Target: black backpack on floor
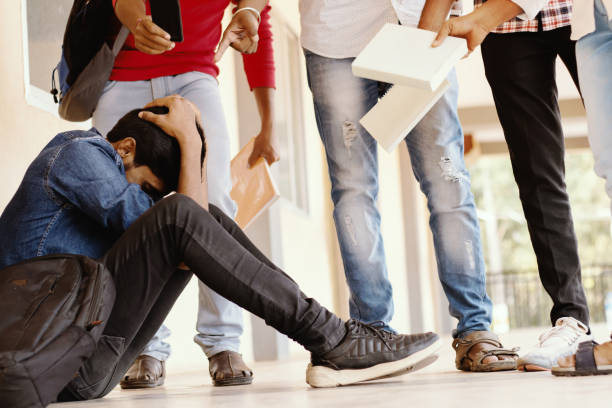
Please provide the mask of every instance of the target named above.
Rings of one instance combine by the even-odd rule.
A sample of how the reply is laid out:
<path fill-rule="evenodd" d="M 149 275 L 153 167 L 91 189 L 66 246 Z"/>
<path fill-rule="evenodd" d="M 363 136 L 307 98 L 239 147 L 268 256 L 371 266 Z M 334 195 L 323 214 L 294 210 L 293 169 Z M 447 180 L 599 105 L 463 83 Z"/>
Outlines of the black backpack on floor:
<path fill-rule="evenodd" d="M 115 289 L 112 277 L 104 265 L 84 256 L 74 255 L 51 255 L 32 259 L 8 267 L 0 271 L 0 407 L 14 408 L 43 407 L 56 400 L 58 394 L 72 379 L 82 364 L 95 350 L 114 303 Z"/>

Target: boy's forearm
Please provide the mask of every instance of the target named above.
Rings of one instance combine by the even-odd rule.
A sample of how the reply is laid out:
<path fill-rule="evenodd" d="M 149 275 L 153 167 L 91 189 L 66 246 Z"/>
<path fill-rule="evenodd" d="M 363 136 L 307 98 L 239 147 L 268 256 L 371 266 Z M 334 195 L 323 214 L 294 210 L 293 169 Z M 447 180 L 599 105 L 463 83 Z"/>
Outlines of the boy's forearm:
<path fill-rule="evenodd" d="M 141 0 L 116 0 L 114 3 L 115 14 L 120 21 L 131 30 L 135 28 L 138 22 L 138 20 L 146 16 L 146 10 L 145 3 Z"/>
<path fill-rule="evenodd" d="M 204 208 L 208 210 L 208 204 L 205 179 L 205 169 L 202 169 L 200 160 L 201 156 L 201 144 L 197 147 L 195 142 L 193 146 L 180 146 L 181 152 L 181 163 L 177 193 L 185 195 L 191 198 Z"/>
<path fill-rule="evenodd" d="M 523 9 L 511 0 L 489 0 L 474 11 L 473 14 L 479 25 L 489 32 L 493 30 L 498 26 L 503 23 L 514 18 L 523 13 Z"/>
<path fill-rule="evenodd" d="M 449 13 L 454 0 L 427 0 L 422 12 L 418 27 L 424 29 L 437 32 L 441 28 Z"/>
<path fill-rule="evenodd" d="M 274 111 L 273 107 L 274 101 L 274 95 L 275 89 L 267 87 L 257 87 L 253 88 L 253 92 L 257 105 L 261 121 L 261 126 L 262 130 L 272 128 L 274 121 Z"/>

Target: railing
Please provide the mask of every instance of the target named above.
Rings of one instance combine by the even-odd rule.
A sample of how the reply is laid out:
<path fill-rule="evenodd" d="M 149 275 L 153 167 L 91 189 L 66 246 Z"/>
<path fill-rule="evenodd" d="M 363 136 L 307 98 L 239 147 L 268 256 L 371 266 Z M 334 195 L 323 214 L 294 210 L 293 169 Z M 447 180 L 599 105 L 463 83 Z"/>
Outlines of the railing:
<path fill-rule="evenodd" d="M 546 326 L 550 324 L 550 313 L 552 302 L 542 285 L 537 270 L 527 270 L 523 271 L 505 271 L 501 273 L 487 274 L 487 290 L 494 304 L 505 303 L 508 308 L 509 328 L 515 328 L 541 326 Z M 590 311 L 591 323 L 606 322 L 604 306 L 607 293 L 612 292 L 612 265 L 582 267 L 582 279 Z"/>

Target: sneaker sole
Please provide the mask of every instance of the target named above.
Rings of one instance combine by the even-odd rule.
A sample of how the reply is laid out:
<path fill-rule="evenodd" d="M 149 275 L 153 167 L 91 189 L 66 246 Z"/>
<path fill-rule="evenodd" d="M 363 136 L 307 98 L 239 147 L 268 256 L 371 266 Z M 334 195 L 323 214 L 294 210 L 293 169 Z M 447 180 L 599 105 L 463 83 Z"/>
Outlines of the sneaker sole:
<path fill-rule="evenodd" d="M 406 357 L 400 360 L 380 364 L 364 369 L 355 369 L 335 370 L 329 367 L 308 365 L 306 376 L 306 382 L 311 386 L 315 388 L 326 388 L 352 384 L 360 382 L 384 378 L 394 377 L 418 370 L 434 362 L 436 358 L 430 358 L 441 348 L 441 340 L 437 339 L 435 342 L 425 348 Z"/>

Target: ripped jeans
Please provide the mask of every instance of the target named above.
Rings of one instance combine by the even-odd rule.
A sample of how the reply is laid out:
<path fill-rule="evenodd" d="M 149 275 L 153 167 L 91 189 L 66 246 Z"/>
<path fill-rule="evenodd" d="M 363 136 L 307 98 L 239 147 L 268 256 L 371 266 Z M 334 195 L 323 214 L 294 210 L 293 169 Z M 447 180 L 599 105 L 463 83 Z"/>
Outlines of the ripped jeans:
<path fill-rule="evenodd" d="M 376 81 L 355 77 L 350 69 L 353 58 L 339 59 L 327 58 L 305 50 L 309 86 L 312 92 L 318 129 L 325 148 L 332 187 L 331 195 L 334 206 L 333 214 L 347 281 L 350 291 L 350 317 L 368 322 L 380 320 L 388 324 L 393 314 L 392 289 L 388 277 L 383 241 L 380 228 L 380 215 L 376 205 L 378 185 L 377 143 L 359 123 L 359 119 L 375 105 L 385 85 Z M 450 314 L 459 320 L 455 336 L 461 336 L 472 331 L 490 329 L 492 305 L 485 288 L 485 269 L 481 246 L 480 231 L 468 172 L 463 159 L 463 134 L 457 115 L 458 85 L 454 71 L 449 77 L 451 88 L 409 134 L 405 139 L 411 159 L 414 174 L 427 198 L 439 277 L 450 305 Z"/>

